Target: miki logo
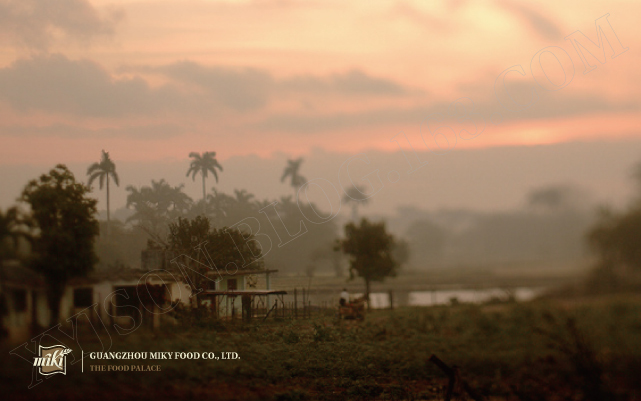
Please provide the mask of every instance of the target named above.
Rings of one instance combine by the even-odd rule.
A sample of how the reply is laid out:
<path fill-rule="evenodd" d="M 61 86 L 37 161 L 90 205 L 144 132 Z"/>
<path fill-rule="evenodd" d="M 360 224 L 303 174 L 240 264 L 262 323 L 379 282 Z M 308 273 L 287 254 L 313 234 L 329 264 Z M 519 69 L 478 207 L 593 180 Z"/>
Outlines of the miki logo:
<path fill-rule="evenodd" d="M 51 375 L 59 373 L 66 375 L 66 355 L 73 351 L 63 345 L 55 345 L 47 347 L 39 346 L 39 356 L 34 358 L 33 366 L 38 368 L 39 373 L 42 375 Z"/>

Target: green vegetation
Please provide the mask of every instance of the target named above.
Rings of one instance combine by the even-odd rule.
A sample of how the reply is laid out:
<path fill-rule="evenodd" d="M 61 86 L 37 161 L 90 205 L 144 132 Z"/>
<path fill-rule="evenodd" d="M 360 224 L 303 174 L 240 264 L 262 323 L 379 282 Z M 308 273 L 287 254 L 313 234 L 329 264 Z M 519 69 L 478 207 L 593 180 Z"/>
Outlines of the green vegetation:
<path fill-rule="evenodd" d="M 140 331 L 125 337 L 114 336 L 113 351 L 128 351 L 237 352 L 241 359 L 224 361 L 190 360 L 146 361 L 145 364 L 162 364 L 162 374 L 104 373 L 87 373 L 88 361 L 85 361 L 85 374 L 74 371 L 61 380 L 51 380 L 30 392 L 32 398 L 52 399 L 61 394 L 72 398 L 72 388 L 80 395 L 87 391 L 106 398 L 118 394 L 144 394 L 157 399 L 200 397 L 220 399 L 273 400 L 442 400 L 447 381 L 442 371 L 427 361 L 433 353 L 451 366 L 456 364 L 461 375 L 476 391 L 492 400 L 560 400 L 607 401 L 628 400 L 641 395 L 638 373 L 641 368 L 641 298 L 637 296 L 612 296 L 583 301 L 539 301 L 528 304 L 418 308 L 406 308 L 369 313 L 363 323 L 339 321 L 329 317 L 298 321 L 272 321 L 251 325 L 220 323 L 192 326 L 167 326 L 160 332 Z M 10 381 L 3 381 L 3 387 L 21 385 L 30 379 L 28 365 L 10 372 L 5 365 L 2 372 Z M 104 394 L 94 392 L 99 383 L 120 383 Z M 85 346 L 85 352 L 101 350 L 98 342 Z"/>
<path fill-rule="evenodd" d="M 47 284 L 52 326 L 58 323 L 60 303 L 66 283 L 71 278 L 85 275 L 93 269 L 97 259 L 94 247 L 94 241 L 99 232 L 98 222 L 95 218 L 97 201 L 86 197 L 90 191 L 88 187 L 76 181 L 72 173 L 63 165 L 57 165 L 49 173 L 29 182 L 23 191 L 21 200 L 30 206 L 33 219 L 37 225 L 37 232 L 34 236 L 33 245 L 34 254 L 32 262 L 33 268 L 44 276 Z"/>
<path fill-rule="evenodd" d="M 181 218 L 175 223 L 170 223 L 167 250 L 172 251 L 176 257 L 174 261 L 181 265 L 181 270 L 189 279 L 189 283 L 195 295 L 208 288 L 212 281 L 218 281 L 220 272 L 226 271 L 231 273 L 240 270 L 259 270 L 264 267 L 261 250 L 253 236 L 237 229 L 224 227 L 222 229 L 212 228 L 208 219 L 200 215 L 192 220 Z M 214 274 L 213 267 L 219 271 L 218 276 L 210 276 Z M 200 301 L 196 304 L 200 307 Z"/>
<path fill-rule="evenodd" d="M 366 219 L 362 219 L 360 225 L 350 222 L 345 227 L 345 238 L 339 241 L 337 246 L 349 257 L 350 269 L 350 280 L 357 276 L 363 278 L 365 282 L 365 297 L 369 301 L 370 287 L 371 281 L 382 281 L 387 277 L 395 276 L 400 263 L 395 259 L 396 242 L 393 236 L 387 232 L 384 222 L 376 223 L 371 223 Z"/>

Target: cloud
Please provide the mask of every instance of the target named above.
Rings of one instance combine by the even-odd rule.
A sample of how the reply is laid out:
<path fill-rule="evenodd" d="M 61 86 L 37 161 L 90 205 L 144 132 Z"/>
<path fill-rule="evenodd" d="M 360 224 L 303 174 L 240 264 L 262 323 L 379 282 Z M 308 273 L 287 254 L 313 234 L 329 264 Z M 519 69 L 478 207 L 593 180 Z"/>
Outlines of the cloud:
<path fill-rule="evenodd" d="M 208 66 L 186 61 L 158 67 L 121 68 L 121 72 L 129 72 L 128 77 L 115 77 L 101 66 L 91 60 L 73 60 L 59 54 L 46 55 L 37 55 L 27 59 L 20 59 L 0 70 L 0 98 L 17 110 L 27 112 L 35 110 L 72 115 L 109 118 L 113 117 L 150 115 L 165 111 L 180 114 L 199 115 L 211 117 L 212 113 L 223 112 L 227 109 L 245 113 L 262 109 L 270 102 L 284 94 L 298 96 L 330 95 L 335 96 L 401 96 L 410 92 L 395 81 L 372 77 L 361 71 L 356 70 L 324 77 L 302 76 L 277 80 L 266 70 L 249 68 L 239 69 L 216 66 Z M 172 80 L 168 83 L 153 88 L 144 77 L 145 73 L 161 73 Z"/>
<path fill-rule="evenodd" d="M 89 136 L 109 138 L 118 137 L 123 137 L 141 139 L 163 139 L 181 135 L 194 127 L 188 126 L 181 126 L 173 124 L 164 124 L 140 124 L 136 125 L 124 124 L 112 127 L 98 128 L 92 128 L 69 124 L 55 124 L 43 126 L 30 126 L 22 125 L 0 126 L 0 136 L 38 137 L 53 136 L 64 138 L 79 138 Z"/>
<path fill-rule="evenodd" d="M 51 46 L 55 38 L 62 37 L 85 43 L 97 37 L 113 35 L 116 24 L 125 16 L 122 11 L 114 9 L 107 10 L 101 13 L 86 0 L 3 0 L 0 4 L 0 35 L 15 44 L 38 50 L 45 50 Z"/>
<path fill-rule="evenodd" d="M 386 95 L 393 96 L 406 94 L 410 92 L 407 88 L 391 80 L 369 76 L 361 70 L 352 70 L 347 72 L 338 74 L 334 74 L 328 77 L 304 76 L 295 77 L 284 80 L 278 84 L 279 89 L 284 90 L 317 93 L 333 93 L 345 95 L 370 95 L 377 96 Z"/>
<path fill-rule="evenodd" d="M 241 112 L 254 110 L 262 108 L 272 100 L 284 94 L 307 95 L 363 96 L 397 96 L 409 94 L 411 90 L 392 80 L 371 76 L 360 70 L 352 70 L 327 76 L 301 75 L 277 80 L 268 70 L 252 68 L 236 68 L 216 66 L 207 66 L 190 61 L 183 61 L 159 67 L 141 66 L 120 68 L 124 72 L 135 71 L 160 73 L 176 81 L 204 91 L 216 103 Z"/>
<path fill-rule="evenodd" d="M 186 100 L 172 87 L 151 88 L 146 81 L 139 77 L 115 79 L 99 65 L 89 60 L 71 60 L 62 55 L 54 54 L 18 60 L 9 66 L 0 70 L 0 99 L 4 100 L 16 109 L 23 111 L 40 110 L 49 112 L 99 117 L 109 117 L 140 114 L 147 114 L 179 105 L 185 106 Z"/>
<path fill-rule="evenodd" d="M 562 38 L 562 32 L 558 25 L 551 19 L 538 10 L 527 5 L 510 0 L 498 0 L 497 4 L 502 8 L 509 12 L 521 22 L 528 26 L 533 32 L 543 39 L 553 41 L 558 40 Z"/>
<path fill-rule="evenodd" d="M 422 27 L 438 33 L 450 33 L 454 27 L 455 19 L 451 18 L 447 19 L 435 16 L 420 10 L 404 1 L 395 2 L 391 9 L 392 14 L 406 19 Z M 450 2 L 449 7 L 450 11 L 456 10 L 459 6 L 458 4 L 451 4 Z"/>
<path fill-rule="evenodd" d="M 274 87 L 274 81 L 270 74 L 263 70 L 247 68 L 243 69 L 234 69 L 215 66 L 209 67 L 188 61 L 184 61 L 157 68 L 157 70 L 176 80 L 195 85 L 207 91 L 209 95 L 218 102 L 231 108 L 241 111 L 256 109 L 265 105 Z"/>
<path fill-rule="evenodd" d="M 271 115 L 251 126 L 261 131 L 304 133 L 315 133 L 335 130 L 401 124 L 413 124 L 421 128 L 430 116 L 437 114 L 447 116 L 451 108 L 452 102 L 438 101 L 420 106 L 401 108 L 382 108 L 350 113 L 336 113 L 323 115 L 284 113 Z M 516 112 L 507 110 L 500 106 L 493 97 L 483 102 L 475 102 L 474 111 L 482 116 L 486 124 L 490 124 L 495 113 L 500 113 L 503 121 L 568 117 L 601 112 L 627 112 L 639 110 L 639 102 L 629 100 L 611 101 L 596 93 L 577 93 L 547 92 L 539 88 L 536 99 L 526 109 Z M 526 104 L 531 100 L 532 86 L 523 84 L 511 84 L 510 93 L 520 104 Z M 464 107 L 471 107 L 471 103 L 466 102 Z M 479 121 L 476 116 L 474 121 Z"/>

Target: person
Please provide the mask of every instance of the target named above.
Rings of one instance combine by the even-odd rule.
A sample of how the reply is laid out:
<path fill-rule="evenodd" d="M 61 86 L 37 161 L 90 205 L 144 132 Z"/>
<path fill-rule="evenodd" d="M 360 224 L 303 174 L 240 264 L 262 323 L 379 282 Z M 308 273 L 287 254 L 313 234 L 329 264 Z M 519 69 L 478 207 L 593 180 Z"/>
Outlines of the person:
<path fill-rule="evenodd" d="M 345 306 L 348 302 L 349 304 L 349 294 L 346 289 L 347 288 L 343 288 L 343 289 L 340 296 L 340 302 L 339 300 L 340 306 Z"/>

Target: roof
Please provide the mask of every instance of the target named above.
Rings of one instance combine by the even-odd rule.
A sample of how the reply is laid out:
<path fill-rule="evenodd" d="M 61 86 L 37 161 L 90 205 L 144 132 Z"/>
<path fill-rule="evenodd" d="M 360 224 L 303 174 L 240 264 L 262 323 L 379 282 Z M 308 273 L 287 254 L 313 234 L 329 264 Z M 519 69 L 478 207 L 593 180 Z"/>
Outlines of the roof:
<path fill-rule="evenodd" d="M 23 265 L 17 260 L 8 260 L 0 265 L 0 278 L 2 276 L 3 284 L 11 287 L 32 288 L 44 288 L 45 281 L 42 275 L 35 271 Z"/>
<path fill-rule="evenodd" d="M 77 277 L 69 280 L 69 285 L 74 285 L 91 284 L 106 281 L 138 281 L 149 273 L 148 278 L 152 278 L 158 277 L 165 281 L 169 282 L 184 281 L 182 272 L 173 270 L 172 271 L 159 269 L 153 270 L 149 270 L 126 268 L 118 268 L 120 269 L 97 270 L 84 277 Z M 219 271 L 220 276 L 224 277 L 239 276 L 243 276 L 257 274 L 274 273 L 279 270 L 239 270 L 233 274 L 224 271 Z M 211 276 L 217 276 L 217 274 L 211 271 L 206 275 Z"/>
<path fill-rule="evenodd" d="M 278 270 L 267 270 L 269 269 L 261 270 L 244 270 L 238 269 L 235 273 L 230 273 L 225 270 L 221 271 L 219 269 L 219 274 L 224 277 L 233 276 L 257 275 L 259 274 L 274 273 L 278 272 Z M 207 275 L 215 275 L 217 274 L 210 271 Z"/>
<path fill-rule="evenodd" d="M 213 290 L 206 290 L 201 293 L 203 295 L 211 295 L 215 296 L 220 295 L 228 295 L 226 296 L 232 295 L 236 296 L 241 295 L 283 295 L 288 293 L 286 291 L 278 290 L 229 290 L 225 291 Z"/>

